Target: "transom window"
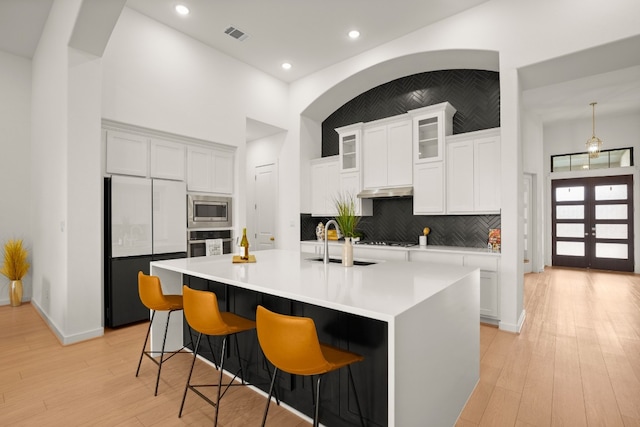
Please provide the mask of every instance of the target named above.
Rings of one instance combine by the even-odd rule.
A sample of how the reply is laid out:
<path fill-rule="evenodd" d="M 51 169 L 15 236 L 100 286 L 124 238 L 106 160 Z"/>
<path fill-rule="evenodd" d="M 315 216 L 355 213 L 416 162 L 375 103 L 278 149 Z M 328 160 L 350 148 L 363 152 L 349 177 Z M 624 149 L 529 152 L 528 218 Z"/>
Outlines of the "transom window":
<path fill-rule="evenodd" d="M 605 150 L 601 151 L 599 157 L 590 159 L 588 153 L 579 153 L 551 156 L 551 172 L 577 171 L 597 169 L 601 169 L 625 167 L 633 166 L 633 148 Z"/>

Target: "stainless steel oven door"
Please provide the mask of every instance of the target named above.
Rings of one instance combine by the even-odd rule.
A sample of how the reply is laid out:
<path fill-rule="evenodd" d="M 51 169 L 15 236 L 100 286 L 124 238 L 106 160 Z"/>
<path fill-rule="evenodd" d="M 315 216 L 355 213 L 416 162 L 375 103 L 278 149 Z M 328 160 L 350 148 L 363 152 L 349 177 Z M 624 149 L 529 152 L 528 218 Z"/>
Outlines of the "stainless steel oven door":
<path fill-rule="evenodd" d="M 205 195 L 188 194 L 187 199 L 187 228 L 194 228 L 232 227 L 232 197 L 225 197 Z"/>

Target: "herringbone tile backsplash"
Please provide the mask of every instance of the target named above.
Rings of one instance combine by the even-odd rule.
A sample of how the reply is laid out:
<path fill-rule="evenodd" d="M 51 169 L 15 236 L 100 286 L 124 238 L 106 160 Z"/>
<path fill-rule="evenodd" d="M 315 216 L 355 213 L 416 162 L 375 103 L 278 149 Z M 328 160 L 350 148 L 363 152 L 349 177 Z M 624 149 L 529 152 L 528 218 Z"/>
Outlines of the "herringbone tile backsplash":
<path fill-rule="evenodd" d="M 443 215 L 437 216 L 413 215 L 413 198 L 395 198 L 393 199 L 378 199 L 373 201 L 374 216 L 368 217 L 362 217 L 358 229 L 366 239 L 411 242 L 418 243 L 418 238 L 424 227 L 430 227 L 431 231 L 428 238 L 428 245 L 469 247 L 486 248 L 489 229 L 501 227 L 501 215 Z M 309 214 L 301 214 L 301 240 L 316 240 L 315 228 L 320 221 L 326 223 L 330 218 L 313 217 Z"/>
<path fill-rule="evenodd" d="M 443 70 L 412 75 L 383 84 L 356 97 L 339 108 L 322 123 L 322 157 L 338 154 L 338 134 L 333 129 L 355 123 L 372 121 L 405 113 L 409 110 L 448 101 L 458 110 L 453 118 L 453 135 L 500 126 L 500 90 L 499 73 L 480 70 Z M 501 215 L 437 216 L 413 216 L 413 197 L 392 199 L 378 199 L 373 201 L 374 216 L 363 218 L 358 229 L 368 239 L 416 242 L 424 227 L 428 226 L 432 230 L 428 240 L 428 245 L 437 245 L 486 248 L 489 229 L 500 228 Z M 319 221 L 325 223 L 329 218 L 315 218 L 308 214 L 301 214 L 301 240 L 315 240 L 315 228 Z"/>

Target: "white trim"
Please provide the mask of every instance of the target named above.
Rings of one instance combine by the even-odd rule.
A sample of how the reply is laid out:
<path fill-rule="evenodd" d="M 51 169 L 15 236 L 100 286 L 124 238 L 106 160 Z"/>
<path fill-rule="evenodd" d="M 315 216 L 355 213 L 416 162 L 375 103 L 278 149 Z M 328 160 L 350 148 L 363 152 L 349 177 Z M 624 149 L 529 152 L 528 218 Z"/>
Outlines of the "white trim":
<path fill-rule="evenodd" d="M 499 321 L 499 329 L 502 330 L 519 334 L 520 333 L 525 321 L 526 317 L 526 311 L 523 309 L 518 320 L 517 324 L 506 323 L 501 321 L 500 323 Z"/>
<path fill-rule="evenodd" d="M 65 336 L 45 313 L 35 300 L 32 300 L 31 303 L 38 313 L 47 324 L 62 345 L 68 345 L 103 336 L 104 334 L 104 328 L 100 327 L 90 331 L 86 331 L 82 333 L 68 336 Z"/>

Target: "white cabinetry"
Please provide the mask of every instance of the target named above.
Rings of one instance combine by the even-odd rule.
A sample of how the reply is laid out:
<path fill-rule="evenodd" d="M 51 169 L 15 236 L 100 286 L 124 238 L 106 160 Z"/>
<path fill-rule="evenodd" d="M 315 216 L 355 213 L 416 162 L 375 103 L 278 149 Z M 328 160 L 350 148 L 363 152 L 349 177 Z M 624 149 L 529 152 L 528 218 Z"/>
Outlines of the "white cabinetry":
<path fill-rule="evenodd" d="M 351 125 L 335 129 L 335 130 L 339 135 L 339 148 L 340 172 L 354 172 L 360 170 L 361 144 L 362 123 L 358 123 Z"/>
<path fill-rule="evenodd" d="M 363 185 L 365 189 L 389 187 L 407 186 L 412 184 L 412 122 L 403 114 L 400 119 L 395 117 L 374 122 L 365 126 L 362 146 L 363 158 Z"/>
<path fill-rule="evenodd" d="M 346 127 L 337 128 L 336 131 L 339 135 L 339 182 L 338 193 L 348 197 L 352 197 L 355 203 L 356 213 L 357 216 L 368 216 L 372 215 L 372 201 L 356 197 L 363 190 L 361 160 L 362 142 L 361 144 L 363 123 L 357 123 Z"/>
<path fill-rule="evenodd" d="M 481 317 L 488 321 L 493 322 L 499 320 L 499 266 L 500 260 L 497 256 L 483 255 L 476 255 L 456 253 L 414 250 L 410 252 L 410 260 L 413 261 L 473 267 L 480 269 L 480 313 Z"/>
<path fill-rule="evenodd" d="M 446 209 L 449 214 L 490 213 L 499 213 L 501 185 L 500 180 L 500 142 L 499 129 L 492 129 L 488 130 L 457 135 L 447 138 L 446 166 L 447 170 L 446 189 Z"/>
<path fill-rule="evenodd" d="M 157 178 L 181 181 L 185 181 L 185 147 L 183 144 L 160 140 L 152 139 L 150 147 L 150 177 Z"/>
<path fill-rule="evenodd" d="M 338 155 L 319 159 L 315 159 L 311 161 L 311 180 L 312 202 L 312 216 L 336 216 L 335 199 L 340 193 L 340 184 L 339 161 Z"/>
<path fill-rule="evenodd" d="M 187 184 L 188 191 L 207 192 L 212 193 L 231 194 L 233 191 L 233 169 L 234 157 L 233 153 L 221 150 L 194 146 L 189 146 L 187 150 L 188 177 Z"/>
<path fill-rule="evenodd" d="M 443 149 L 445 136 L 452 134 L 453 128 L 453 116 L 457 110 L 451 104 L 446 102 L 412 110 L 408 112 L 413 118 L 413 123 L 414 159 L 415 163 L 439 161 L 443 160 Z"/>
<path fill-rule="evenodd" d="M 413 209 L 414 215 L 424 215 L 445 214 L 445 188 L 443 162 L 433 162 L 431 163 L 422 163 L 414 165 L 414 186 Z"/>
<path fill-rule="evenodd" d="M 137 135 L 117 131 L 107 130 L 106 135 L 106 172 L 110 174 L 118 174 L 144 177 L 148 177 L 148 166 L 149 162 L 148 155 L 148 150 L 149 138 Z"/>
<path fill-rule="evenodd" d="M 362 180 L 360 172 L 341 172 L 339 178 L 339 190 L 342 195 L 353 197 L 355 205 L 355 216 L 371 216 L 373 212 L 373 205 L 371 199 L 361 199 L 356 196 L 362 189 Z"/>

